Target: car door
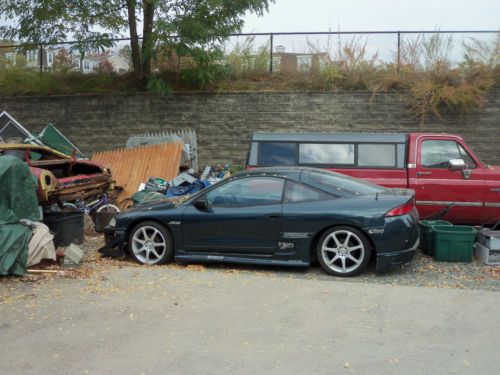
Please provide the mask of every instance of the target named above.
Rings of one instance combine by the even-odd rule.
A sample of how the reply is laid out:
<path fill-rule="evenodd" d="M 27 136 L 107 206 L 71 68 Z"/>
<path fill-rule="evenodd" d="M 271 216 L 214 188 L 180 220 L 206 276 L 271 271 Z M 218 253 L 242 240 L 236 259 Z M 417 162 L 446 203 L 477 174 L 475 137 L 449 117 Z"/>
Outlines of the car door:
<path fill-rule="evenodd" d="M 418 157 L 416 169 L 416 183 L 415 187 L 417 204 L 421 218 L 425 218 L 439 211 L 453 203 L 453 207 L 443 219 L 448 219 L 456 223 L 481 223 L 484 217 L 483 207 L 484 197 L 484 174 L 480 165 L 457 140 L 434 137 L 423 137 L 418 140 Z M 449 161 L 453 159 L 463 159 L 466 165 L 466 170 L 452 170 Z"/>
<path fill-rule="evenodd" d="M 189 205 L 184 212 L 182 223 L 184 250 L 191 252 L 254 254 L 270 255 L 276 252 L 278 243 L 281 224 L 282 208 L 282 198 L 285 179 L 276 177 L 254 176 L 230 181 L 215 188 L 199 198 L 205 200 L 207 209 L 200 209 L 193 205 Z"/>

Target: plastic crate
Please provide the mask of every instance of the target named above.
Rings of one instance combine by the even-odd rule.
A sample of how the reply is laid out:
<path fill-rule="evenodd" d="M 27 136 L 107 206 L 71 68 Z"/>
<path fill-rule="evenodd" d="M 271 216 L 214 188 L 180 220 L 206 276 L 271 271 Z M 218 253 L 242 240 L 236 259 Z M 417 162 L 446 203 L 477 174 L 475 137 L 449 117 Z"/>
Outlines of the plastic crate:
<path fill-rule="evenodd" d="M 453 225 L 450 222 L 442 220 L 423 220 L 419 222 L 420 226 L 420 244 L 423 252 L 428 255 L 434 255 L 433 240 L 433 231 L 432 227 L 436 225 L 442 225 L 449 226 Z"/>
<path fill-rule="evenodd" d="M 437 261 L 456 262 L 468 262 L 472 261 L 475 240 L 477 232 L 472 226 L 453 225 L 449 226 L 445 225 L 437 225 L 432 227 L 433 232 L 432 235 L 433 239 L 434 257 Z"/>
<path fill-rule="evenodd" d="M 475 246 L 475 253 L 476 257 L 480 259 L 482 263 L 493 266 L 498 265 L 500 265 L 500 249 L 491 249 L 482 245 L 481 243 L 476 243 Z"/>
<path fill-rule="evenodd" d="M 500 230 L 482 229 L 478 232 L 478 242 L 484 246 L 492 250 L 500 250 Z"/>

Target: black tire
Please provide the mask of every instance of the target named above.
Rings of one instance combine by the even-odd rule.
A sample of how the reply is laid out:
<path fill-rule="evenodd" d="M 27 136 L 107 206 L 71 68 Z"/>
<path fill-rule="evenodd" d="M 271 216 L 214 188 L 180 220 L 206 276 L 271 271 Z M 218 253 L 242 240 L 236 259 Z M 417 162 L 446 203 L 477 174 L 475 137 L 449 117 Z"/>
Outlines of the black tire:
<path fill-rule="evenodd" d="M 153 221 L 145 221 L 136 225 L 130 232 L 128 244 L 128 249 L 130 254 L 135 261 L 141 264 L 153 265 L 162 264 L 172 260 L 174 252 L 172 236 L 170 232 L 163 225 Z"/>
<path fill-rule="evenodd" d="M 370 259 L 371 251 L 369 242 L 365 235 L 359 230 L 348 226 L 339 226 L 328 229 L 320 238 L 317 247 L 317 256 L 318 260 L 325 272 L 331 275 L 342 277 L 348 277 L 360 274 L 367 266 Z"/>

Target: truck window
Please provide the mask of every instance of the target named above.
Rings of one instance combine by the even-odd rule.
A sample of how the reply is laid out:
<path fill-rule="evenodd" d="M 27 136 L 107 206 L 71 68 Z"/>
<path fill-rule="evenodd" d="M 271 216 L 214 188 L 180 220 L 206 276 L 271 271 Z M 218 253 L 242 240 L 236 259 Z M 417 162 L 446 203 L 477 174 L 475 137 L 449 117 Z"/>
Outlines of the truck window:
<path fill-rule="evenodd" d="M 299 145 L 299 164 L 316 164 L 339 165 L 354 165 L 354 144 L 332 144 L 334 143 L 322 144 L 304 143 Z"/>
<path fill-rule="evenodd" d="M 296 165 L 296 143 L 274 142 L 260 142 L 258 145 L 258 152 L 257 165 L 262 166 Z"/>
<path fill-rule="evenodd" d="M 427 140 L 422 143 L 421 154 L 421 163 L 424 168 L 447 168 L 449 160 L 454 159 L 463 159 L 466 164 L 472 169 L 477 167 L 474 161 L 461 145 L 459 145 L 456 141 L 444 140 Z"/>
<path fill-rule="evenodd" d="M 396 144 L 358 144 L 358 165 L 365 167 L 396 167 Z"/>

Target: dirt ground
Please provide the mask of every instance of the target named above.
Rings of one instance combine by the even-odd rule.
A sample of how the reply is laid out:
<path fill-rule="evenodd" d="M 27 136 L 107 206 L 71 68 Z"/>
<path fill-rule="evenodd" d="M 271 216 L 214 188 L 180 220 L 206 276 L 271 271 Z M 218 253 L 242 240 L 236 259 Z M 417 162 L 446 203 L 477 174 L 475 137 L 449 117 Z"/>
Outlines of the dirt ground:
<path fill-rule="evenodd" d="M 154 267 L 140 266 L 129 260 L 102 259 L 95 251 L 102 242 L 101 237 L 89 237 L 83 248 L 87 253 L 82 269 L 46 275 L 30 275 L 20 278 L 0 278 L 0 342 L 3 373 L 30 374 L 236 374 L 257 373 L 284 374 L 350 374 L 493 374 L 500 368 L 498 349 L 500 345 L 498 304 L 500 293 L 500 278 L 487 267 L 476 261 L 469 264 L 439 263 L 421 254 L 409 265 L 382 275 L 375 275 L 373 265 L 359 277 L 345 279 L 328 276 L 317 266 L 303 269 L 225 265 L 173 264 Z M 44 264 L 39 267 L 60 270 L 57 265 Z"/>

